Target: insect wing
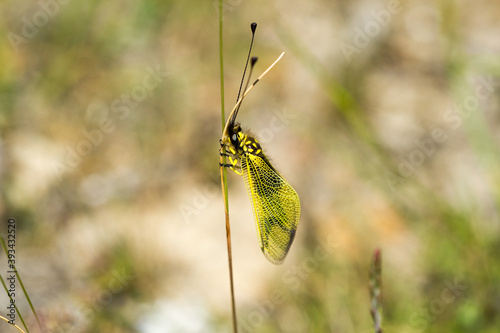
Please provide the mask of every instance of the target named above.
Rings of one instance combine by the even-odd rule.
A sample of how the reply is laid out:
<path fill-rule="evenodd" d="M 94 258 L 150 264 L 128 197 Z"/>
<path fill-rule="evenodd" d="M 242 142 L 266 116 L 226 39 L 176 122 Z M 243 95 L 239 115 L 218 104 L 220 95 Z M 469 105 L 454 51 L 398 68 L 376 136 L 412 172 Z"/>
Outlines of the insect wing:
<path fill-rule="evenodd" d="M 247 190 L 253 209 L 261 250 L 269 261 L 275 264 L 281 264 L 284 260 L 288 252 L 294 238 L 300 216 L 300 201 L 296 192 L 285 179 L 284 179 L 269 165 L 267 160 L 257 155 L 251 154 L 245 154 L 241 160 L 241 166 Z"/>

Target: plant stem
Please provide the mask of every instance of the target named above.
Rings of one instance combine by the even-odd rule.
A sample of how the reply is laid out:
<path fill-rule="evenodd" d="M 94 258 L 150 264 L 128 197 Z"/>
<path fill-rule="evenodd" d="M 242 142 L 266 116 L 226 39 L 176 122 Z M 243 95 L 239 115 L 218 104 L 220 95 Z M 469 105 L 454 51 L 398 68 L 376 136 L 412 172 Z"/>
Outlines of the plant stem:
<path fill-rule="evenodd" d="M 221 183 L 224 201 L 225 220 L 226 230 L 226 237 L 228 257 L 231 301 L 232 314 L 233 332 L 237 333 L 237 321 L 235 301 L 232 259 L 231 235 L 229 215 L 228 196 L 227 175 L 227 171 L 225 167 L 221 166 L 220 168 L 221 178 Z M 219 0 L 219 47 L 220 69 L 220 81 L 221 103 L 221 115 L 222 129 L 224 132 L 225 122 L 224 90 L 224 78 L 223 55 L 223 4 L 222 0 Z M 221 162 L 224 166 L 226 163 L 226 156 L 221 155 Z"/>

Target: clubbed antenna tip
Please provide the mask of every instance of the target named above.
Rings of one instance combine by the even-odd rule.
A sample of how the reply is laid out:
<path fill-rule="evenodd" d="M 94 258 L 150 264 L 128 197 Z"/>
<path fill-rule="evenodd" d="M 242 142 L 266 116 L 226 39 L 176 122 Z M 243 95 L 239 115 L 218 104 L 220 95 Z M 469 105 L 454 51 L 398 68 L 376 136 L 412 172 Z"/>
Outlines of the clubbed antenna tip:
<path fill-rule="evenodd" d="M 252 24 L 251 22 L 251 27 L 252 33 L 255 33 L 257 25 L 256 21 L 255 23 L 254 21 Z"/>

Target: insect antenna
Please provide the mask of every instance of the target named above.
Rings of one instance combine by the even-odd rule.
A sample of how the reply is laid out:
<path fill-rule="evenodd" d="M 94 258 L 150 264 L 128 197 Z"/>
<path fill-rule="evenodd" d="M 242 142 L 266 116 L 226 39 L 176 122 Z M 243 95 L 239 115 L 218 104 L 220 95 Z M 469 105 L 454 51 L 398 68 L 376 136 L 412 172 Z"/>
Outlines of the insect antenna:
<path fill-rule="evenodd" d="M 230 127 L 234 126 L 235 120 L 242 103 L 243 99 L 246 95 L 246 92 L 240 99 L 238 95 L 237 105 L 238 105 L 236 109 L 230 118 L 229 123 Z M 257 57 L 252 57 L 251 60 L 250 69 L 247 80 L 245 86 L 244 91 L 247 91 L 251 76 L 253 72 L 254 66 L 258 59 Z M 241 91 L 241 86 L 240 89 Z"/>
<path fill-rule="evenodd" d="M 281 59 L 284 56 L 285 52 L 282 52 L 280 56 L 256 79 L 247 89 L 249 83 L 251 74 L 254 66 L 257 61 L 258 57 L 251 57 L 250 66 L 251 64 L 249 77 L 245 86 L 245 91 L 237 101 L 230 114 L 228 120 L 224 129 L 222 138 L 226 137 L 228 132 L 228 128 L 234 125 L 235 119 L 243 99 L 252 89 Z"/>
<path fill-rule="evenodd" d="M 237 97 L 236 102 L 238 101 L 240 96 L 246 72 L 250 58 L 251 53 L 253 45 L 255 34 L 256 29 L 257 27 L 257 23 L 253 22 L 251 25 L 252 36 L 248 54 L 245 65 L 244 70 L 240 84 L 238 93 Z M 250 78 L 251 74 L 251 72 L 249 76 Z"/>
<path fill-rule="evenodd" d="M 246 83 L 243 91 L 246 91 L 248 87 L 253 71 L 254 66 L 257 61 L 257 57 L 250 58 L 253 46 L 254 39 L 257 26 L 257 23 L 253 22 L 251 25 L 252 36 L 250 45 L 249 50 L 246 61 L 242 77 L 240 84 L 236 102 L 238 106 L 230 118 L 229 122 L 229 128 L 233 127 L 244 96 L 242 96 L 239 105 L 238 102 L 240 97 L 248 66 L 250 60 L 250 69 Z"/>

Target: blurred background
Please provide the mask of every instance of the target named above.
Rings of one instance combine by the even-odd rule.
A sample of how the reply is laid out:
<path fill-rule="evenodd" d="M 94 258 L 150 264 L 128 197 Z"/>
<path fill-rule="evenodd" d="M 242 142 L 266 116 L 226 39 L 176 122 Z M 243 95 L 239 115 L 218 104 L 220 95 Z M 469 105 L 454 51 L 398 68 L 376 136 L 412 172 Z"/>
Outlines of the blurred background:
<path fill-rule="evenodd" d="M 500 115 L 500 4 L 496 1 L 395 1 L 259 1 L 223 0 L 225 105 L 228 113 L 235 101 L 250 41 L 250 22 L 258 22 L 253 54 L 260 57 L 254 73 L 260 74 L 285 50 L 285 57 L 245 99 L 238 120 L 258 138 L 276 167 L 300 194 L 302 213 L 296 239 L 284 264 L 276 267 L 267 261 L 259 249 L 251 208 L 242 177 L 228 173 L 236 301 L 240 332 L 373 332 L 368 287 L 370 262 L 374 249 L 382 249 L 383 325 L 386 332 L 497 332 L 500 322 Z M 224 216 L 219 171 L 219 140 L 222 129 L 219 66 L 218 1 L 43 1 L 4 1 L 0 6 L 0 131 L 1 233 L 6 236 L 8 218 L 16 219 L 16 264 L 46 332 L 232 332 Z M 32 332 L 40 331 L 17 284 L 16 301 Z M 0 315 L 5 316 L 8 297 L 0 292 Z M 0 274 L 7 277 L 7 258 L 0 253 Z M 18 332 L 1 321 L 0 332 Z"/>

